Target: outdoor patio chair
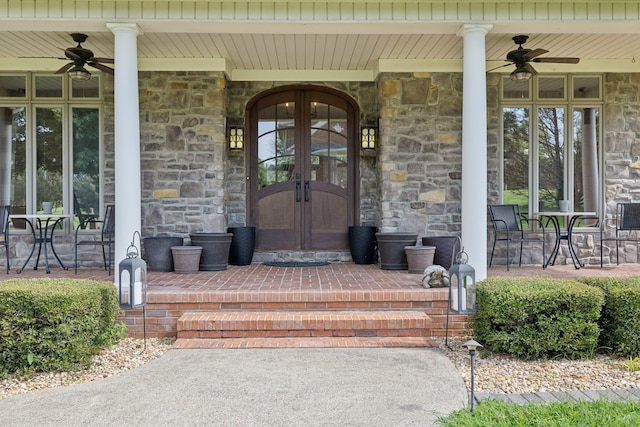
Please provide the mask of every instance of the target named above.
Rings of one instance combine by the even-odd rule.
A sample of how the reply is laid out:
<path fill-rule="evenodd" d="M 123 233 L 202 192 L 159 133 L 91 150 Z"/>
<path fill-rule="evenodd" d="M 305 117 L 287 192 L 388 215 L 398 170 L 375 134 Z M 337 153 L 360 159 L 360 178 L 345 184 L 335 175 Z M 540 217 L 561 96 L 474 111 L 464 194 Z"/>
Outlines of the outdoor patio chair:
<path fill-rule="evenodd" d="M 606 218 L 601 222 L 600 233 L 600 266 L 603 267 L 603 250 L 605 241 L 615 242 L 616 246 L 616 264 L 619 265 L 619 252 L 620 242 L 635 242 L 636 246 L 640 240 L 639 232 L 640 230 L 640 203 L 618 203 L 616 207 L 616 212 L 614 217 L 610 218 Z M 615 234 L 611 235 L 611 230 L 615 230 Z"/>
<path fill-rule="evenodd" d="M 9 217 L 11 209 L 9 205 L 0 206 L 0 236 L 1 234 L 3 239 L 1 243 L 4 247 L 6 258 L 6 273 L 8 274 L 10 270 L 9 245 Z"/>
<path fill-rule="evenodd" d="M 79 223 L 81 229 L 86 229 L 88 225 L 92 224 L 92 221 L 95 225 L 95 220 L 98 220 L 98 215 L 91 213 L 84 213 L 80 204 L 74 191 L 74 214 L 78 217 Z"/>
<path fill-rule="evenodd" d="M 507 270 L 509 270 L 510 264 L 510 244 L 520 244 L 519 265 L 521 267 L 523 246 L 524 243 L 541 243 L 542 249 L 542 266 L 545 266 L 544 226 L 539 219 L 530 219 L 520 212 L 519 206 L 514 204 L 508 204 L 504 205 L 488 205 L 490 219 L 493 229 L 493 243 L 489 266 L 491 267 L 496 244 L 499 240 L 506 242 L 507 248 Z M 540 228 L 541 232 L 535 234 L 524 231 L 523 224 L 535 224 Z"/>
<path fill-rule="evenodd" d="M 100 233 L 99 238 L 94 238 L 86 240 L 80 240 L 78 238 L 91 237 L 96 235 L 85 233 L 79 233 L 83 228 L 81 223 L 75 228 L 74 253 L 75 272 L 77 275 L 78 265 L 78 246 L 100 246 L 102 250 L 104 267 L 111 276 L 112 253 L 114 244 L 115 222 L 115 206 L 110 205 L 106 207 L 103 221 L 97 220 L 90 220 L 86 221 L 85 226 L 89 224 L 92 229 L 100 225 Z M 107 258 L 107 251 L 108 253 L 108 261 Z"/>

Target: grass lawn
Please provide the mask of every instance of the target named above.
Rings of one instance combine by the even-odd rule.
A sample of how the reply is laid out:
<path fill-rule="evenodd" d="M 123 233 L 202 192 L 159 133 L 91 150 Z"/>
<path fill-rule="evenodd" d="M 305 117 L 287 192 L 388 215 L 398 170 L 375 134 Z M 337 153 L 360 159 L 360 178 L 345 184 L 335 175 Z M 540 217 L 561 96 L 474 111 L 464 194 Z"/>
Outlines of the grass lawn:
<path fill-rule="evenodd" d="M 556 427 L 593 427 L 598 426 L 621 427 L 635 427 L 640 426 L 640 402 L 617 402 L 602 400 L 591 402 L 572 402 L 520 405 L 489 399 L 474 407 L 475 411 L 472 415 L 468 409 L 456 411 L 447 417 L 438 420 L 442 427 L 504 427 L 533 426 Z"/>

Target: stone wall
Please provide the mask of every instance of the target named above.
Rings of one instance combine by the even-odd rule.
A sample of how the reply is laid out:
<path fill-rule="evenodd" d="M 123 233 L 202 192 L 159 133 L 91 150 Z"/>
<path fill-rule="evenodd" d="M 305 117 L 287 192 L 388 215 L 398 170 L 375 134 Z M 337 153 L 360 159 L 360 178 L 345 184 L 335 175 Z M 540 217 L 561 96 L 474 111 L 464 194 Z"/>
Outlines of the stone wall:
<path fill-rule="evenodd" d="M 421 235 L 456 235 L 460 233 L 461 168 L 462 104 L 462 73 L 399 73 L 381 75 L 378 80 L 378 101 L 380 105 L 380 135 L 382 139 L 379 154 L 379 165 L 381 176 L 381 230 L 385 232 L 404 231 L 417 233 Z"/>
<path fill-rule="evenodd" d="M 194 232 L 221 232 L 226 230 L 225 189 L 227 152 L 226 146 L 226 81 L 222 72 L 140 72 L 140 120 L 141 142 L 142 198 L 142 236 L 180 236 L 185 237 Z"/>

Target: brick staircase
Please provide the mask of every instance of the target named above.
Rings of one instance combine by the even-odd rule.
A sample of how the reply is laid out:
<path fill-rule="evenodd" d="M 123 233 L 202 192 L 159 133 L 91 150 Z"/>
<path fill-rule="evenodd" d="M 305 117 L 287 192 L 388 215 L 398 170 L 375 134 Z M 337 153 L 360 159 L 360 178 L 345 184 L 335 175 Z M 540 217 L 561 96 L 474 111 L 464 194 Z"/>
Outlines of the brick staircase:
<path fill-rule="evenodd" d="M 178 318 L 176 348 L 235 348 L 258 347 L 264 348 L 309 347 L 429 347 L 433 345 L 430 339 L 429 318 L 423 311 L 277 311 L 273 312 L 257 311 L 234 311 L 226 312 L 187 313 Z"/>

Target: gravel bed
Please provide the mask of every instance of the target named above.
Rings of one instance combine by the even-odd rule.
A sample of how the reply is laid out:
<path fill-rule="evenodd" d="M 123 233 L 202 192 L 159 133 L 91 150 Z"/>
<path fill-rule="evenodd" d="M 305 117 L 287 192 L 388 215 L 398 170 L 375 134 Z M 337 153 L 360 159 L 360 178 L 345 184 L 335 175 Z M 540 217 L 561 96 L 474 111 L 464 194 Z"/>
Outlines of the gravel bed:
<path fill-rule="evenodd" d="M 4 380 L 0 379 L 0 398 L 23 393 L 91 381 L 112 376 L 137 367 L 164 354 L 172 346 L 174 339 L 163 338 L 163 339 L 148 338 L 144 348 L 144 340 L 140 339 L 124 338 L 115 345 L 105 349 L 99 354 L 93 357 L 91 366 L 87 369 L 73 372 L 57 372 L 37 374 L 25 381 L 14 378 Z"/>
<path fill-rule="evenodd" d="M 512 393 L 529 393 L 557 391 L 640 388 L 640 370 L 631 373 L 625 366 L 626 360 L 597 356 L 593 360 L 582 361 L 558 360 L 520 361 L 505 356 L 493 355 L 479 350 L 474 364 L 476 392 Z M 136 367 L 161 356 L 172 347 L 174 339 L 147 339 L 146 349 L 143 348 L 143 340 L 127 338 L 122 340 L 114 346 L 106 349 L 94 358 L 91 368 L 76 372 L 48 373 L 38 374 L 28 380 L 23 381 L 16 379 L 0 380 L 0 398 L 16 394 L 86 382 L 115 375 Z M 448 338 L 449 350 L 444 339 L 436 339 L 441 350 L 453 363 L 468 387 L 470 386 L 470 357 L 468 351 L 461 346 L 467 339 L 458 337 Z"/>
<path fill-rule="evenodd" d="M 629 371 L 626 366 L 627 360 L 598 355 L 589 360 L 568 360 L 562 359 L 523 361 L 500 355 L 495 355 L 478 350 L 474 359 L 474 388 L 476 392 L 511 393 L 529 393 L 559 391 L 592 390 L 604 390 L 640 388 L 640 370 L 633 372 Z M 468 350 L 461 345 L 468 339 L 455 337 L 448 340 L 448 344 L 453 350 L 448 349 L 443 338 L 437 340 L 440 348 L 452 361 L 468 387 L 470 387 L 470 358 Z"/>

